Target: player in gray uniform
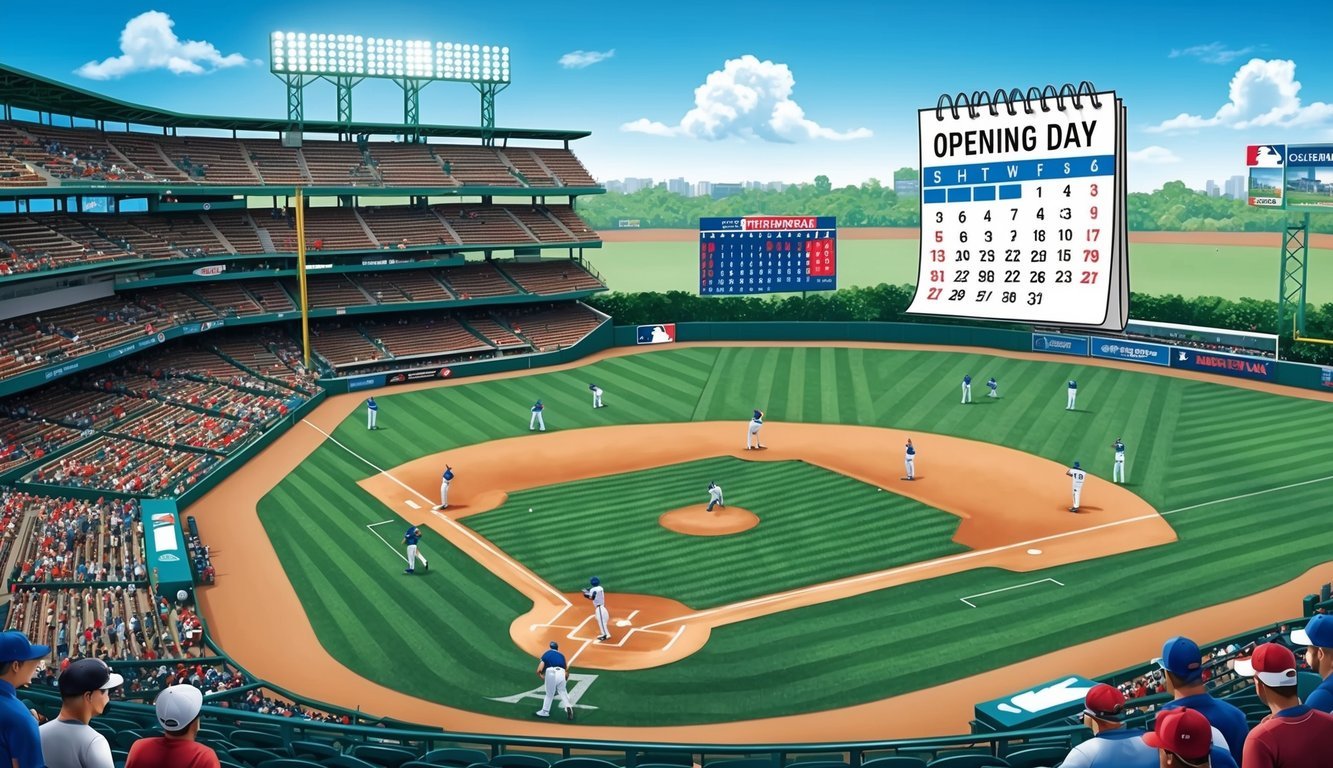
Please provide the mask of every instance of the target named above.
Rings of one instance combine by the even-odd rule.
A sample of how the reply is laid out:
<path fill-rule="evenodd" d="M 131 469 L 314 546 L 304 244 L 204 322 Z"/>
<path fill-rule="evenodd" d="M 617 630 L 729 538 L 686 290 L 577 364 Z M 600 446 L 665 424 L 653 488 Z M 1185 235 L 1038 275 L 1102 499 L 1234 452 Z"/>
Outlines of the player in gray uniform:
<path fill-rule="evenodd" d="M 715 506 L 725 508 L 722 490 L 720 486 L 713 482 L 709 483 L 708 490 L 710 498 L 706 511 L 711 512 Z"/>
<path fill-rule="evenodd" d="M 588 599 L 592 600 L 594 608 L 594 614 L 599 626 L 600 633 L 596 640 L 605 641 L 611 638 L 608 626 L 609 615 L 605 606 L 605 594 L 604 589 L 600 584 L 600 580 L 595 576 L 590 578 L 590 586 L 582 590 L 583 595 Z"/>

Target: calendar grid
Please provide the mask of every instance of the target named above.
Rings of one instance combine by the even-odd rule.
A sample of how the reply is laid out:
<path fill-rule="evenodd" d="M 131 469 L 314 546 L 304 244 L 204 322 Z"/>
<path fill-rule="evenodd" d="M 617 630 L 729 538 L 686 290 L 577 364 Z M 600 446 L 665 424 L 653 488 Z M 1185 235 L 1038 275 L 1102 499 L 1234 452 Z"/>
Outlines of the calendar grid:
<path fill-rule="evenodd" d="M 836 289 L 836 217 L 798 216 L 750 216 L 731 218 L 701 218 L 699 238 L 700 295 L 735 295 Z"/>

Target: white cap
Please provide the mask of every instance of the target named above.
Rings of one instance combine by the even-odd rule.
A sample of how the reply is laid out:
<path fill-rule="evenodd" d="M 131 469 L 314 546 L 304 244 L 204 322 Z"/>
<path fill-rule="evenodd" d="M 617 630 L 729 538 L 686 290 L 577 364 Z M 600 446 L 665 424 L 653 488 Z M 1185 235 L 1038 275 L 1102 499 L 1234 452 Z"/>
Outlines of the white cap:
<path fill-rule="evenodd" d="M 171 686 L 161 691 L 156 700 L 156 712 L 158 720 L 164 729 L 170 732 L 178 732 L 184 730 L 200 713 L 203 701 L 203 693 L 192 685 L 183 684 Z"/>

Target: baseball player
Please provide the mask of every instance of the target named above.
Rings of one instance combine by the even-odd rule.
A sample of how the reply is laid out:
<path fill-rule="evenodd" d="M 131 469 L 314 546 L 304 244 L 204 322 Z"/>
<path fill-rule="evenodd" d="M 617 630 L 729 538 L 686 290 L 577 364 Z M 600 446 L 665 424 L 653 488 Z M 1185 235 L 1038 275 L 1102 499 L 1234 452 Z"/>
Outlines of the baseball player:
<path fill-rule="evenodd" d="M 1125 445 L 1121 438 L 1117 438 L 1113 446 L 1115 453 L 1113 472 L 1113 482 L 1125 483 Z"/>
<path fill-rule="evenodd" d="M 594 615 L 598 623 L 600 632 L 597 641 L 605 641 L 611 638 L 608 627 L 608 614 L 605 604 L 605 594 L 598 577 L 590 577 L 590 586 L 582 590 L 584 597 L 593 601 Z"/>
<path fill-rule="evenodd" d="M 539 398 L 531 408 L 530 431 L 540 426 L 540 431 L 545 431 L 543 412 L 544 406 Z"/>
<path fill-rule="evenodd" d="M 746 450 L 752 449 L 752 440 L 754 445 L 761 449 L 765 447 L 759 441 L 758 434 L 763 424 L 763 412 L 758 409 L 754 409 L 748 428 Z"/>
<path fill-rule="evenodd" d="M 910 438 L 907 441 L 905 449 L 905 466 L 907 475 L 904 479 L 910 481 L 914 480 L 914 460 L 916 451 Z"/>
<path fill-rule="evenodd" d="M 964 376 L 961 384 L 962 392 L 962 403 L 966 404 L 971 402 L 971 376 L 969 374 Z"/>
<path fill-rule="evenodd" d="M 992 398 L 998 398 L 998 382 L 994 377 L 990 377 L 987 382 L 987 386 L 989 390 L 987 397 Z"/>
<path fill-rule="evenodd" d="M 568 672 L 568 665 L 563 654 L 559 652 L 557 642 L 551 641 L 548 650 L 542 655 L 536 671 L 538 677 L 545 681 L 545 693 L 542 708 L 536 712 L 536 716 L 546 718 L 550 716 L 550 708 L 554 698 L 557 694 L 569 720 L 574 720 L 574 709 L 569 699 L 567 688 Z"/>
<path fill-rule="evenodd" d="M 419 552 L 418 545 L 421 535 L 420 528 L 414 525 L 408 528 L 404 536 L 404 541 L 406 545 L 407 559 L 408 566 L 403 573 L 410 574 L 414 574 L 414 570 L 415 561 L 419 559 L 423 566 L 423 571 L 428 569 L 428 563 L 425 557 Z"/>
<path fill-rule="evenodd" d="M 714 505 L 725 509 L 722 490 L 715 482 L 710 482 L 708 489 L 710 499 L 706 511 L 712 512 Z"/>
<path fill-rule="evenodd" d="M 446 465 L 446 469 L 443 474 L 440 489 L 440 496 L 441 500 L 440 504 L 435 507 L 436 510 L 443 510 L 448 508 L 448 493 L 450 485 L 454 477 L 451 466 Z"/>
<path fill-rule="evenodd" d="M 1068 395 L 1067 396 L 1067 410 L 1075 410 L 1077 392 L 1077 382 L 1074 380 L 1069 380 L 1067 386 Z"/>
<path fill-rule="evenodd" d="M 594 383 L 591 383 L 589 388 L 593 396 L 593 407 L 598 408 L 603 407 L 602 399 L 603 391 L 601 388 Z"/>
<path fill-rule="evenodd" d="M 368 398 L 366 402 L 368 425 L 368 430 L 377 430 L 377 416 L 378 406 L 373 396 Z"/>
<path fill-rule="evenodd" d="M 1068 510 L 1073 513 L 1077 513 L 1079 509 L 1081 492 L 1086 476 L 1086 472 L 1080 468 L 1080 463 L 1076 460 L 1071 467 L 1066 473 L 1072 480 L 1073 506 Z"/>

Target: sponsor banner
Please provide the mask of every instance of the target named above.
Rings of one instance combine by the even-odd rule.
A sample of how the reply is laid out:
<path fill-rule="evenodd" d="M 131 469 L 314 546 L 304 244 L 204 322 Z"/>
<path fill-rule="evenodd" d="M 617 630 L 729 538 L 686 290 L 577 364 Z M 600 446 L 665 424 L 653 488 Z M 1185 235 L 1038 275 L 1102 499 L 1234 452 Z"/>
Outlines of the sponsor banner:
<path fill-rule="evenodd" d="M 641 228 L 641 219 L 620 219 L 618 222 L 618 228 Z"/>
<path fill-rule="evenodd" d="M 202 332 L 202 324 L 198 323 L 189 323 L 191 324 L 186 324 L 181 327 L 181 331 L 183 335 L 195 334 Z"/>
<path fill-rule="evenodd" d="M 1328 388 L 1333 388 L 1333 368 L 1321 366 L 1321 386 Z"/>
<path fill-rule="evenodd" d="M 1091 340 L 1091 356 L 1101 358 L 1119 360 L 1163 366 L 1170 366 L 1171 348 L 1165 345 L 1141 342 L 1127 339 L 1100 337 L 1093 336 Z"/>
<path fill-rule="evenodd" d="M 673 322 L 668 324 L 648 325 L 637 326 L 637 344 L 653 344 L 670 343 L 676 341 L 676 326 Z"/>
<path fill-rule="evenodd" d="M 403 371 L 387 374 L 386 384 L 400 384 L 418 381 L 449 378 L 453 372 L 448 366 L 408 371 Z"/>
<path fill-rule="evenodd" d="M 1171 365 L 1178 368 L 1260 380 L 1273 380 L 1276 376 L 1276 361 L 1270 359 L 1228 354 L 1188 348 L 1176 347 L 1172 350 Z"/>
<path fill-rule="evenodd" d="M 1070 676 L 1050 681 L 1034 688 L 976 704 L 974 708 L 976 719 L 997 730 L 1012 730 L 1038 727 L 1059 717 L 1076 714 L 1082 709 L 1086 695 L 1097 684 L 1093 680 L 1077 675 Z"/>
<path fill-rule="evenodd" d="M 317 270 L 332 269 L 334 265 L 331 263 L 326 263 L 318 264 L 306 263 L 306 272 Z"/>
<path fill-rule="evenodd" d="M 79 361 L 75 360 L 50 369 L 44 372 L 45 379 L 49 380 L 67 375 L 74 372 L 79 369 L 80 365 Z"/>
<path fill-rule="evenodd" d="M 217 328 L 225 326 L 225 320 L 219 319 L 215 320 L 206 321 L 200 324 L 200 331 L 205 332 Z"/>
<path fill-rule="evenodd" d="M 1059 334 L 1033 333 L 1032 338 L 1032 351 L 1083 356 L 1089 355 L 1089 337 Z"/>
<path fill-rule="evenodd" d="M 385 384 L 385 374 L 371 375 L 354 377 L 349 379 L 347 386 L 349 392 L 381 387 Z"/>
<path fill-rule="evenodd" d="M 198 268 L 193 270 L 193 274 L 199 276 L 213 276 L 221 274 L 226 270 L 226 265 L 211 265 Z"/>
<path fill-rule="evenodd" d="M 107 356 L 108 359 L 113 359 L 140 351 L 156 345 L 165 340 L 165 334 L 160 333 L 155 336 L 145 337 L 135 342 L 129 343 L 108 351 Z"/>

